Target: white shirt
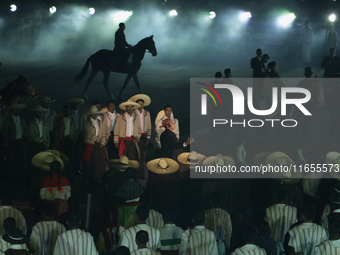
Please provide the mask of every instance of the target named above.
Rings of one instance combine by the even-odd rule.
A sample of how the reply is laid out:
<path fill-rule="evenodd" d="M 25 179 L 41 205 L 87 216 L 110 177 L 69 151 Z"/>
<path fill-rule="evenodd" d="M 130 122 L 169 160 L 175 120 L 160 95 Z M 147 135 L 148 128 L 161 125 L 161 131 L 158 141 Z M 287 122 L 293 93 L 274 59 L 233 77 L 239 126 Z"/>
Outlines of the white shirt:
<path fill-rule="evenodd" d="M 108 130 L 113 131 L 114 131 L 114 125 L 118 116 L 118 114 L 116 112 L 112 113 L 109 111 L 108 110 L 104 116 L 107 120 L 108 119 L 107 123 L 108 127 Z"/>
<path fill-rule="evenodd" d="M 323 254 L 330 255 L 336 255 L 340 254 L 340 240 L 329 240 L 322 242 L 322 243 L 315 247 L 314 255 L 325 255 Z"/>
<path fill-rule="evenodd" d="M 9 249 L 11 246 L 11 244 L 7 242 L 2 239 L 2 236 L 0 236 L 0 255 L 3 255 L 5 251 Z M 27 251 L 27 246 L 28 245 L 24 244 L 22 246 L 21 244 L 21 249 L 26 249 Z"/>
<path fill-rule="evenodd" d="M 96 136 L 100 135 L 99 134 L 99 128 L 98 119 L 93 119 L 91 116 L 90 119 L 92 123 L 95 128 L 96 132 Z"/>
<path fill-rule="evenodd" d="M 54 120 L 56 116 L 56 112 L 54 111 L 50 108 L 49 108 L 47 112 L 44 113 L 44 117 L 49 128 L 49 131 L 52 132 L 53 130 L 54 124 Z"/>
<path fill-rule="evenodd" d="M 27 228 L 25 219 L 23 215 L 22 216 L 22 212 L 10 206 L 1 206 L 0 209 L 0 222 L 3 222 L 6 218 L 11 217 L 15 219 L 16 221 L 16 228 L 18 228 L 22 230 L 25 235 L 26 235 L 27 231 Z M 0 235 L 2 235 L 4 234 L 4 230 L 2 226 L 0 229 Z"/>
<path fill-rule="evenodd" d="M 135 111 L 139 117 L 141 125 L 142 133 L 145 133 L 144 128 L 144 108 L 141 113 L 139 110 L 140 109 L 136 109 Z"/>
<path fill-rule="evenodd" d="M 39 130 L 40 138 L 44 137 L 43 136 L 43 121 L 36 118 L 35 119 L 35 120 L 38 126 Z"/>
<path fill-rule="evenodd" d="M 76 124 L 76 126 L 79 134 L 80 133 L 83 131 L 83 122 L 81 114 L 80 115 L 78 110 L 73 111 L 72 109 L 71 113 L 71 117 L 72 116 Z"/>
<path fill-rule="evenodd" d="M 70 123 L 71 119 L 72 118 L 68 117 L 69 118 L 63 117 L 64 125 L 65 127 L 64 136 L 69 136 L 70 134 Z"/>
<path fill-rule="evenodd" d="M 266 251 L 263 249 L 255 245 L 251 244 L 247 244 L 241 247 L 236 249 L 231 255 L 241 255 L 245 254 L 250 255 L 266 255 Z"/>
<path fill-rule="evenodd" d="M 175 244 L 176 240 L 178 242 L 180 242 L 181 238 L 181 236 L 184 232 L 182 229 L 174 224 L 165 224 L 165 226 L 160 229 L 161 251 L 162 250 L 179 250 L 180 244 Z M 164 245 L 168 242 L 173 242 L 173 244 L 169 245 Z"/>
<path fill-rule="evenodd" d="M 133 119 L 133 114 L 130 116 L 126 111 L 125 115 L 126 119 L 126 137 L 130 137 L 133 136 L 134 132 Z"/>
<path fill-rule="evenodd" d="M 20 116 L 14 116 L 13 114 L 12 118 L 13 116 L 13 120 L 15 124 L 16 130 L 16 139 L 21 139 L 22 137 L 22 127 L 21 120 Z"/>
<path fill-rule="evenodd" d="M 157 252 L 152 250 L 153 249 L 145 248 L 141 248 L 143 249 L 138 249 L 131 252 L 130 254 L 133 255 L 159 255 L 161 254 Z"/>

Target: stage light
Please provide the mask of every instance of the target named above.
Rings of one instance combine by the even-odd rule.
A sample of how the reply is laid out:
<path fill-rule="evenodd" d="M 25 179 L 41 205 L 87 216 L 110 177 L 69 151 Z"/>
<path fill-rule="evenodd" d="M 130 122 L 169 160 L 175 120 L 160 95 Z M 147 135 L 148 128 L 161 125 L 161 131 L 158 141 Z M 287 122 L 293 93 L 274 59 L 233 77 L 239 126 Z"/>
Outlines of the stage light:
<path fill-rule="evenodd" d="M 58 9 L 54 6 L 52 6 L 49 8 L 49 12 L 52 14 L 54 14 L 57 10 Z"/>
<path fill-rule="evenodd" d="M 251 18 L 252 16 L 250 12 L 241 12 L 239 15 L 239 17 L 240 21 L 245 22 Z"/>
<path fill-rule="evenodd" d="M 335 14 L 331 14 L 329 17 L 329 21 L 331 22 L 335 22 L 336 18 L 336 15 Z"/>
<path fill-rule="evenodd" d="M 89 14 L 92 15 L 95 13 L 95 9 L 91 7 L 90 9 L 89 7 Z"/>
<path fill-rule="evenodd" d="M 216 13 L 214 11 L 210 11 L 209 13 L 209 17 L 210 19 L 214 19 L 216 17 Z"/>
<path fill-rule="evenodd" d="M 277 20 L 277 24 L 282 27 L 284 28 L 288 28 L 296 17 L 294 13 L 290 13 L 290 14 L 283 15 L 278 18 Z"/>
<path fill-rule="evenodd" d="M 15 12 L 17 10 L 17 6 L 15 4 L 11 4 L 13 5 L 10 5 L 10 10 L 11 12 Z"/>
<path fill-rule="evenodd" d="M 124 22 L 128 20 L 130 16 L 134 15 L 133 14 L 133 11 L 119 11 L 113 14 L 113 19 L 117 22 Z"/>
<path fill-rule="evenodd" d="M 169 13 L 170 16 L 177 16 L 178 14 L 176 10 L 171 10 Z"/>

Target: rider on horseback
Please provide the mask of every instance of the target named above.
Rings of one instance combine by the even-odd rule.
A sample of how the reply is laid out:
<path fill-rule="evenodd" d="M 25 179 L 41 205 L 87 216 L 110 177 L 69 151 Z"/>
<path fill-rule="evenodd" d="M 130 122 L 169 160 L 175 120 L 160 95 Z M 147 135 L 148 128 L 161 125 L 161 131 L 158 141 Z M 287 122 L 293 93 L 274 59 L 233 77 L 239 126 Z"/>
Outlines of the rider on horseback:
<path fill-rule="evenodd" d="M 130 49 L 131 45 L 127 43 L 124 32 L 125 28 L 125 24 L 124 23 L 120 23 L 119 25 L 119 29 L 116 31 L 115 36 L 115 46 L 113 50 L 115 53 L 118 59 L 119 59 L 124 62 L 126 61 L 129 56 L 128 63 L 131 63 L 131 55 L 129 58 Z"/>

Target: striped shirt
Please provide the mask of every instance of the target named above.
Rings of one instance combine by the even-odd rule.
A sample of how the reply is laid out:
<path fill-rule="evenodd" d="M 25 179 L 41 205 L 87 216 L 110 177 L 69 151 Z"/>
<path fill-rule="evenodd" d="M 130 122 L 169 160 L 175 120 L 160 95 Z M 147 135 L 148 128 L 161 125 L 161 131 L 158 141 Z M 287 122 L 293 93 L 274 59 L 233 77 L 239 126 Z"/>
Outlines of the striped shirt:
<path fill-rule="evenodd" d="M 203 226 L 197 226 L 192 229 L 189 229 L 184 232 L 181 237 L 180 251 L 179 254 L 188 255 L 201 255 L 205 254 L 214 255 L 218 255 L 217 245 L 214 233 Z"/>
<path fill-rule="evenodd" d="M 314 223 L 303 223 L 300 225 L 296 226 L 289 230 L 289 236 L 290 236 L 288 245 L 294 248 L 295 252 L 296 253 L 301 252 L 304 254 L 313 254 L 314 248 L 314 247 L 318 245 L 322 242 L 328 239 L 325 229 L 318 225 Z"/>
<path fill-rule="evenodd" d="M 228 212 L 219 208 L 210 208 L 212 209 L 205 210 L 205 213 L 206 219 L 204 224 L 206 228 L 214 232 L 216 240 L 220 240 L 225 242 L 226 247 L 230 247 L 230 240 L 232 232 L 232 227 L 231 218 Z"/>
<path fill-rule="evenodd" d="M 267 221 L 270 227 L 271 231 L 271 236 L 275 241 L 279 242 L 283 242 L 286 234 L 291 226 L 295 223 L 297 222 L 297 209 L 288 205 L 282 204 L 276 204 L 272 206 L 271 206 L 266 209 L 266 212 L 265 221 Z"/>
<path fill-rule="evenodd" d="M 266 251 L 263 249 L 253 244 L 247 244 L 243 246 L 239 248 L 237 248 L 233 253 L 232 251 L 231 255 L 266 255 Z"/>
<path fill-rule="evenodd" d="M 150 212 L 148 217 L 146 221 L 146 224 L 154 228 L 158 228 L 159 229 L 163 227 L 164 226 L 164 222 L 161 214 L 154 210 L 150 209 Z M 136 215 L 134 212 L 130 217 L 126 226 L 126 228 L 130 228 L 131 227 L 136 226 Z"/>
<path fill-rule="evenodd" d="M 95 246 L 93 238 L 90 234 L 82 230 L 78 229 L 73 229 L 75 230 L 69 230 L 65 232 L 58 236 L 53 255 L 78 255 L 82 254 L 91 255 L 98 255 L 98 253 Z"/>
<path fill-rule="evenodd" d="M 145 248 L 141 248 L 143 249 L 138 249 L 134 251 L 131 252 L 131 255 L 159 255 L 161 254 L 157 252 L 152 250 L 153 249 Z"/>
<path fill-rule="evenodd" d="M 165 226 L 160 229 L 161 251 L 162 250 L 179 250 L 180 247 L 181 237 L 184 232 L 182 229 L 174 224 L 165 224 Z"/>
<path fill-rule="evenodd" d="M 9 249 L 11 246 L 11 244 L 7 242 L 2 239 L 2 236 L 0 236 L 0 255 L 3 255 L 5 251 Z M 28 250 L 27 247 L 27 245 L 26 244 L 22 244 L 21 247 L 21 249 L 25 249 Z"/>
<path fill-rule="evenodd" d="M 149 236 L 149 242 L 147 242 L 147 248 L 151 248 L 153 250 L 157 250 L 160 246 L 160 231 L 157 229 L 151 227 L 146 224 L 139 224 L 135 226 L 127 229 L 123 232 L 123 236 L 121 245 L 129 248 L 131 252 L 138 249 L 138 247 L 135 241 L 136 235 L 140 230 L 143 230 L 147 232 Z"/>
<path fill-rule="evenodd" d="M 325 241 L 315 247 L 314 255 L 339 255 L 340 253 L 340 240 L 328 240 L 326 241 Z"/>
<path fill-rule="evenodd" d="M 56 221 L 42 221 L 44 222 L 39 222 L 33 227 L 31 235 L 29 244 L 30 248 L 34 251 L 34 255 L 52 255 L 55 247 L 56 241 L 58 236 L 66 231 L 65 227 L 61 224 Z"/>
<path fill-rule="evenodd" d="M 22 212 L 10 206 L 1 206 L 0 209 L 0 225 L 1 223 L 0 231 L 0 235 L 1 235 L 5 234 L 5 230 L 4 230 L 2 225 L 3 225 L 4 220 L 10 217 L 14 218 L 16 221 L 16 228 L 20 229 L 22 230 L 24 235 L 28 234 L 27 233 L 27 228 L 25 219 L 23 215 L 22 216 Z"/>

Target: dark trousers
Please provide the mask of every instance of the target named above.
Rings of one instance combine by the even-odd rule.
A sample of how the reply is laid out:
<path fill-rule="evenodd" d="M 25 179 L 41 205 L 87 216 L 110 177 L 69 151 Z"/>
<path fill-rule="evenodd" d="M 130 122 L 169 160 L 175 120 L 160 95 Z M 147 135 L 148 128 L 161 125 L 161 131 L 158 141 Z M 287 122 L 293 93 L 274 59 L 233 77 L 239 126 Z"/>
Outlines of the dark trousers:
<path fill-rule="evenodd" d="M 138 172 L 137 175 L 138 180 L 139 179 L 144 179 L 146 174 L 145 172 L 146 170 L 146 164 L 145 160 L 146 154 L 146 145 L 147 137 L 145 136 L 141 136 L 139 141 L 138 144 L 140 153 L 139 166 Z"/>
<path fill-rule="evenodd" d="M 83 182 L 88 183 L 91 181 L 96 182 L 100 182 L 103 175 L 106 171 L 106 167 L 107 159 L 106 150 L 105 146 L 101 147 L 100 143 L 95 142 L 92 146 L 92 150 L 90 153 L 90 158 L 86 160 L 83 159 L 82 163 L 83 167 L 83 173 L 84 177 Z M 86 151 L 88 144 L 87 146 L 86 144 L 84 153 L 86 153 Z"/>
<path fill-rule="evenodd" d="M 113 139 L 114 135 L 113 137 L 113 132 L 111 132 L 111 134 L 106 145 L 107 152 L 109 160 L 110 159 L 115 159 L 119 158 L 118 151 L 118 150 L 115 146 Z"/>
<path fill-rule="evenodd" d="M 84 149 L 83 133 L 79 134 L 76 142 L 74 146 L 74 168 L 76 172 L 81 171 L 82 167 L 81 160 L 83 155 Z"/>
<path fill-rule="evenodd" d="M 69 159 L 69 163 L 65 165 L 64 172 L 67 178 L 74 180 L 77 174 L 77 170 L 75 168 L 75 141 L 72 140 L 71 141 L 69 136 L 65 137 L 64 136 L 64 140 L 60 142 L 60 145 L 59 150 L 66 154 L 66 155 Z"/>
<path fill-rule="evenodd" d="M 129 160 L 139 160 L 138 153 L 136 146 L 136 144 L 132 141 L 128 141 L 124 140 L 125 148 L 123 152 L 123 155 L 127 156 Z"/>

